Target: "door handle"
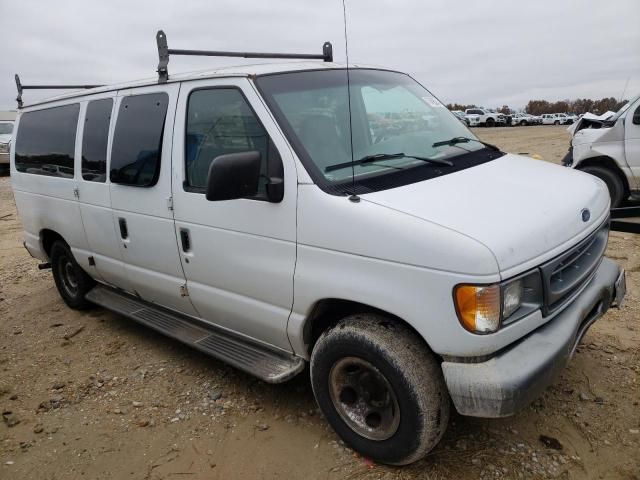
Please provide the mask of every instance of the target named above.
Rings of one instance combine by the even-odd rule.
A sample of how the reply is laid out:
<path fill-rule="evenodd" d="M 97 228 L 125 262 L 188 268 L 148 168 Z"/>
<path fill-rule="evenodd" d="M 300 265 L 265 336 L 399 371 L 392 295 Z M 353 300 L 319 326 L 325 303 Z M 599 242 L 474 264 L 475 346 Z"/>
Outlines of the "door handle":
<path fill-rule="evenodd" d="M 185 253 L 189 252 L 191 248 L 190 241 L 189 231 L 186 229 L 181 228 L 180 231 L 180 237 L 181 241 L 182 249 Z"/>
<path fill-rule="evenodd" d="M 126 219 L 119 217 L 118 221 L 120 230 L 121 238 L 124 239 L 128 239 L 128 230 L 127 226 Z"/>

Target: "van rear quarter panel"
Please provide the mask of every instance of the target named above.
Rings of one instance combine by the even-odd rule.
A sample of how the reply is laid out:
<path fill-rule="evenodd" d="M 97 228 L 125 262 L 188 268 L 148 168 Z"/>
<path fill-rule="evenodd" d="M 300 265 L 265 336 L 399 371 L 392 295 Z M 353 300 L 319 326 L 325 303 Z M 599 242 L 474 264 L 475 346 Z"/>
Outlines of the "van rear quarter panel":
<path fill-rule="evenodd" d="M 54 177 L 17 171 L 15 167 L 15 147 L 11 152 L 11 181 L 17 209 L 23 226 L 25 243 L 31 254 L 35 257 L 46 261 L 48 258 L 42 247 L 41 232 L 46 229 L 53 230 L 62 236 L 72 249 L 76 257 L 81 257 L 75 253 L 88 252 L 88 247 L 80 214 L 79 205 L 74 195 L 74 189 L 77 185 L 75 178 Z M 16 121 L 15 134 L 17 139 L 20 134 L 20 113 Z M 73 102 L 56 103 L 47 106 L 47 108 L 68 104 Z M 76 142 L 75 154 L 77 160 L 79 150 Z M 79 174 L 75 167 L 75 175 Z M 33 109 L 25 109 L 26 112 Z"/>

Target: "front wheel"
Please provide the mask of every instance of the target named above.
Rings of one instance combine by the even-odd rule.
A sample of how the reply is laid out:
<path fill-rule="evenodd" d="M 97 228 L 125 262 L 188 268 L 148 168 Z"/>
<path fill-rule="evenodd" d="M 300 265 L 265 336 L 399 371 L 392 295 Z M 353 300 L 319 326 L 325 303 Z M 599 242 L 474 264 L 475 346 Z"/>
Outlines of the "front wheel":
<path fill-rule="evenodd" d="M 423 457 L 438 444 L 448 424 L 450 402 L 440 366 L 425 344 L 408 327 L 379 315 L 361 314 L 347 317 L 321 335 L 314 348 L 311 357 L 311 381 L 315 397 L 321 410 L 338 435 L 351 447 L 365 456 L 381 463 L 397 465 L 409 464 Z"/>
<path fill-rule="evenodd" d="M 93 305 L 85 299 L 86 293 L 93 288 L 95 284 L 94 280 L 78 265 L 69 247 L 65 242 L 58 240 L 52 246 L 50 255 L 52 271 L 55 283 L 60 294 L 65 303 L 70 307 L 76 309 L 87 309 Z"/>
<path fill-rule="evenodd" d="M 493 127 L 495 124 L 495 120 L 492 118 L 488 118 L 485 123 L 486 127 Z"/>

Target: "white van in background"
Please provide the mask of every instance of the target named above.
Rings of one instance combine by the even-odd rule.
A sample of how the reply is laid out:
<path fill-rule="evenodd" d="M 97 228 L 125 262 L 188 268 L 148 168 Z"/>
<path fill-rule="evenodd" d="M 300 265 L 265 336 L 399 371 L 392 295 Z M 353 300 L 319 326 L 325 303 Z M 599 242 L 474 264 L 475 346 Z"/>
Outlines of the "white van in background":
<path fill-rule="evenodd" d="M 598 177 L 606 183 L 611 199 L 611 207 L 617 207 L 631 196 L 637 195 L 640 190 L 640 96 L 637 96 L 622 107 L 618 112 L 603 119 L 592 115 L 586 115 L 581 118 L 568 129 L 572 133 L 572 137 L 569 151 L 563 160 L 563 165 L 587 172 Z"/>
<path fill-rule="evenodd" d="M 160 78 L 72 93 L 23 108 L 17 118 L 15 147 L 11 154 L 12 184 L 28 251 L 51 268 L 60 295 L 71 308 L 85 308 L 96 303 L 175 338 L 269 382 L 282 382 L 301 372 L 309 360 L 312 387 L 319 406 L 338 434 L 360 453 L 383 463 L 406 464 L 421 458 L 439 442 L 448 424 L 450 402 L 463 415 L 499 417 L 513 414 L 539 396 L 569 360 L 587 329 L 625 294 L 624 271 L 603 256 L 608 240 L 609 197 L 604 183 L 590 175 L 504 152 L 479 140 L 428 91 L 406 74 L 375 68 L 349 68 L 327 61 L 245 66 L 171 77 L 160 62 Z"/>

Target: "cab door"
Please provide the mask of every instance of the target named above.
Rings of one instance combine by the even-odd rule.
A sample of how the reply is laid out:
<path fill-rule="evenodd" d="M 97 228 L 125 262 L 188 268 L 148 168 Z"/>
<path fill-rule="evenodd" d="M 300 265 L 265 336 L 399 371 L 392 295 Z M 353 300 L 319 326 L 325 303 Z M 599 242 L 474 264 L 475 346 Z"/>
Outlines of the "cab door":
<path fill-rule="evenodd" d="M 640 187 L 640 103 L 640 99 L 637 99 L 634 105 L 631 106 L 626 114 L 625 120 L 625 153 L 626 161 L 633 173 L 636 184 L 636 189 Z"/>
<path fill-rule="evenodd" d="M 296 256 L 296 207 L 297 179 L 292 154 L 249 80 L 245 78 L 212 79 L 183 83 L 177 109 L 173 156 L 173 191 L 176 235 L 179 240 L 180 254 L 187 281 L 188 295 L 203 319 L 216 325 L 290 351 L 286 328 L 293 301 L 293 279 Z M 219 155 L 257 150 L 261 157 L 262 182 L 255 197 L 220 201 L 208 201 L 204 195 L 210 163 Z M 284 178 L 284 198 L 276 203 L 268 202 L 266 195 L 266 178 L 273 175 Z"/>
<path fill-rule="evenodd" d="M 174 118 L 180 84 L 172 83 L 118 92 L 110 169 L 110 191 L 114 228 L 118 236 L 120 249 L 132 292 L 143 299 L 185 314 L 197 316 L 197 312 L 185 294 L 185 279 L 180 260 L 175 232 L 171 198 L 171 161 Z"/>

